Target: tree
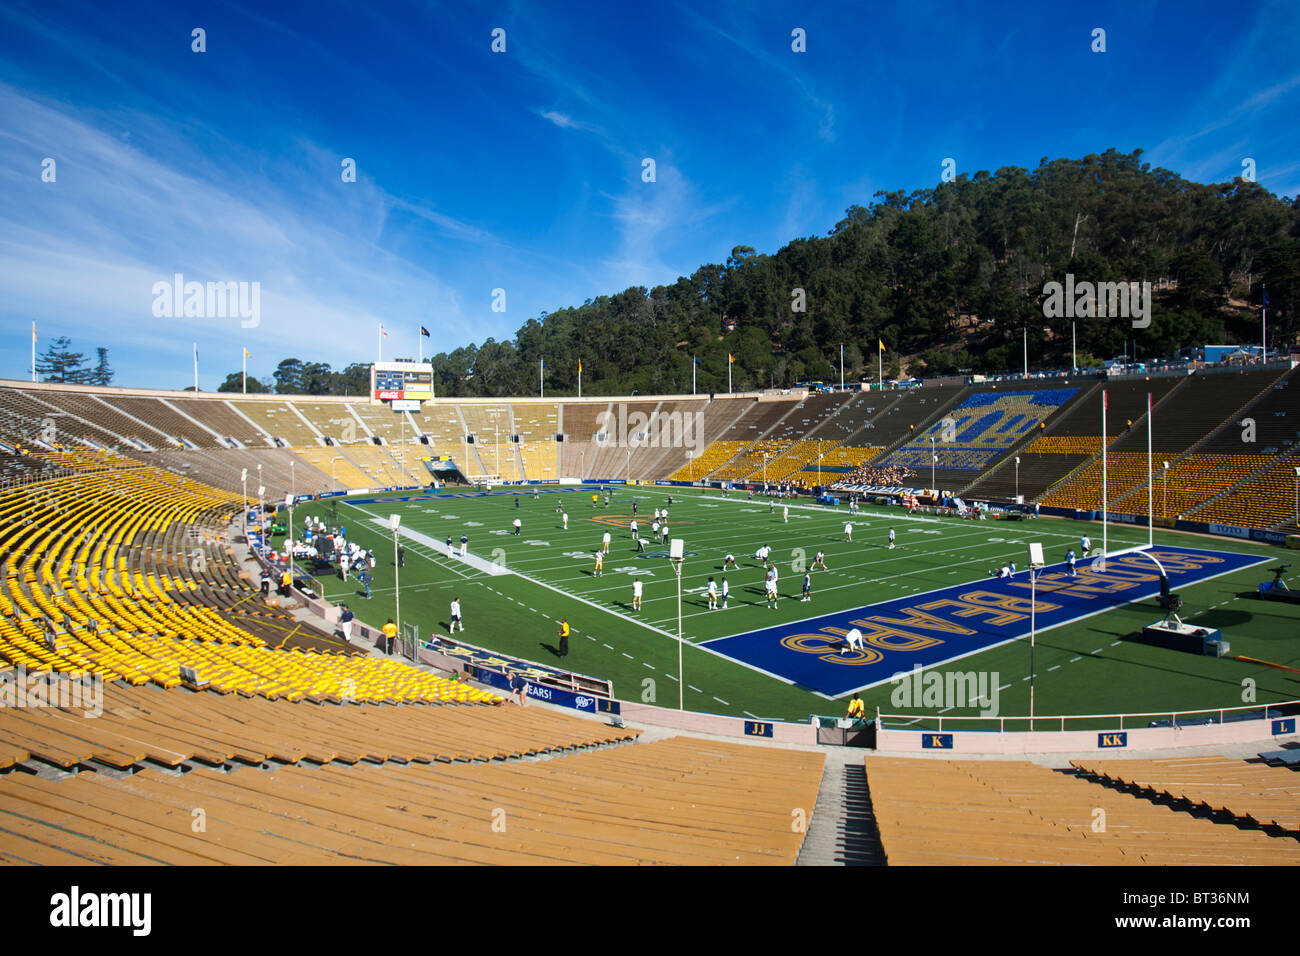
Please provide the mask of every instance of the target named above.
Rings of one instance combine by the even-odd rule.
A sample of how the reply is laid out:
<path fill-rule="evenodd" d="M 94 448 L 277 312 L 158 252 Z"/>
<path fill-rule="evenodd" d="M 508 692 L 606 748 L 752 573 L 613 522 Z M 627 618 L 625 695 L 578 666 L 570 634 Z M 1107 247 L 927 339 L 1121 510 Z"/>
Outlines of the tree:
<path fill-rule="evenodd" d="M 304 364 L 301 360 L 294 358 L 286 358 L 279 363 L 273 374 L 275 381 L 275 391 L 279 394 L 303 394 L 303 372 Z"/>
<path fill-rule="evenodd" d="M 90 384 L 100 386 L 110 386 L 115 374 L 108 361 L 108 349 L 103 347 L 96 348 L 98 359 L 97 364 L 93 370 L 89 371 L 86 381 Z"/>
<path fill-rule="evenodd" d="M 84 382 L 88 371 L 84 366 L 84 354 L 71 352 L 71 343 L 69 338 L 61 336 L 54 340 L 37 362 L 37 374 L 44 376 L 43 381 L 51 383 L 76 384 Z"/>
<path fill-rule="evenodd" d="M 242 372 L 233 372 L 228 374 L 226 378 L 218 387 L 217 392 L 229 392 L 240 393 L 244 386 Z M 248 376 L 246 382 L 246 389 L 248 393 L 267 393 L 271 391 L 270 387 L 253 376 Z"/>

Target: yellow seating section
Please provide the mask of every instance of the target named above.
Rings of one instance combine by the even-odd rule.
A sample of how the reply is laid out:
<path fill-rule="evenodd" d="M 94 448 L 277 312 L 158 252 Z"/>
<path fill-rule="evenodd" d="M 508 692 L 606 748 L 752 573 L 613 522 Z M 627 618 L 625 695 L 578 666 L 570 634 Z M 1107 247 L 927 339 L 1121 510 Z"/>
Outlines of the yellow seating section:
<path fill-rule="evenodd" d="M 491 701 L 499 698 L 386 659 L 273 648 L 224 618 L 216 609 L 172 596 L 201 587 L 207 552 L 197 546 L 203 527 L 219 524 L 241 509 L 241 497 L 146 465 L 128 470 L 81 472 L 62 479 L 33 482 L 0 494 L 0 548 L 6 574 L 0 587 L 0 660 L 35 673 L 57 672 L 76 678 L 88 674 L 105 679 L 173 687 L 181 683 L 180 667 L 192 667 L 214 690 L 292 699 L 338 697 L 371 702 L 418 701 Z M 188 535 L 177 567 L 179 574 L 150 570 L 143 557 L 183 531 Z"/>
<path fill-rule="evenodd" d="M 732 458 L 750 443 L 743 441 L 714 441 L 708 445 L 700 455 L 677 470 L 670 476 L 670 480 L 690 481 L 703 479 Z"/>

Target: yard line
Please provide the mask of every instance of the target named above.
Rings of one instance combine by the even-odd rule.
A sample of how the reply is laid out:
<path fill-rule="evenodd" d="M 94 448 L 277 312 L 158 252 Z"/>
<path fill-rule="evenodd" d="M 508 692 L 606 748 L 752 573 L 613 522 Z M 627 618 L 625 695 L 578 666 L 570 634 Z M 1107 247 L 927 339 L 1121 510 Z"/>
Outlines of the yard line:
<path fill-rule="evenodd" d="M 1049 668 L 1048 669 L 1049 672 L 1059 668 L 1061 665 L 1058 664 L 1053 666 Z"/>
<path fill-rule="evenodd" d="M 642 662 L 643 666 L 649 669 L 654 670 L 656 669 L 653 666 L 648 663 L 644 662 Z"/>
<path fill-rule="evenodd" d="M 727 706 L 730 706 L 729 702 L 715 696 L 712 696 L 714 700 Z"/>
<path fill-rule="evenodd" d="M 693 690 L 697 692 L 698 693 L 702 693 L 701 689 L 692 685 L 687 684 L 688 688 Z"/>
<path fill-rule="evenodd" d="M 623 656 L 629 659 L 634 659 L 632 655 L 628 654 L 625 652 L 621 652 Z"/>

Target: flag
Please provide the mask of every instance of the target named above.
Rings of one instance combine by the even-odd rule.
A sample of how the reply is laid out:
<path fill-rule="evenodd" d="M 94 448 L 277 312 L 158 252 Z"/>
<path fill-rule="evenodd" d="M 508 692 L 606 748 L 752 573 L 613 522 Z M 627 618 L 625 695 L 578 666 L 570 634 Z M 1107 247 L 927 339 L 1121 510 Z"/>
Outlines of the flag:
<path fill-rule="evenodd" d="M 694 359 L 694 364 L 696 365 L 700 365 L 702 364 L 701 360 L 697 357 L 693 357 Z"/>
<path fill-rule="evenodd" d="M 886 347 L 883 345 L 883 341 L 878 339 L 878 343 L 879 351 L 884 352 Z"/>
<path fill-rule="evenodd" d="M 246 358 L 252 359 L 253 357 L 249 351 L 245 348 L 243 351 Z"/>
<path fill-rule="evenodd" d="M 421 335 L 425 337 L 431 337 L 431 334 L 427 328 L 421 326 L 420 331 Z"/>
<path fill-rule="evenodd" d="M 383 337 L 388 338 L 388 333 L 384 328 L 382 324 L 380 324 L 380 331 Z"/>
<path fill-rule="evenodd" d="M 730 352 L 729 354 L 729 364 L 734 364 L 735 360 L 734 356 Z"/>
<path fill-rule="evenodd" d="M 1266 308 L 1270 303 L 1270 298 L 1265 287 L 1262 291 L 1263 293 L 1262 298 L 1263 304 Z"/>
<path fill-rule="evenodd" d="M 579 375 L 582 371 L 582 363 L 580 358 L 578 361 L 578 369 Z"/>
<path fill-rule="evenodd" d="M 34 322 L 32 324 L 32 343 L 35 344 L 37 343 L 37 337 L 36 326 Z"/>

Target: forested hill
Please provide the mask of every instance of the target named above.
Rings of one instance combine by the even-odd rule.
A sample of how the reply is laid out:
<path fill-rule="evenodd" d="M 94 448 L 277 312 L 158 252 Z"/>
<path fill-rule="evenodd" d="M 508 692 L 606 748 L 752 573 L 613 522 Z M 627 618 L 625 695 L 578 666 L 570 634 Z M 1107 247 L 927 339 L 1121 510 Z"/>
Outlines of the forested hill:
<path fill-rule="evenodd" d="M 735 390 L 790 385 L 802 379 L 839 380 L 839 344 L 845 343 L 847 381 L 877 377 L 877 340 L 885 342 L 885 375 L 1019 370 L 1022 362 L 1022 330 L 1028 328 L 1030 368 L 1069 367 L 1071 320 L 1043 318 L 1045 281 L 1151 281 L 1154 299 L 1150 328 L 1136 331 L 1126 319 L 1079 319 L 1078 355 L 1105 358 L 1122 354 L 1129 339 L 1140 358 L 1210 343 L 1258 343 L 1262 283 L 1268 288 L 1270 346 L 1295 342 L 1300 294 L 1300 202 L 1277 198 L 1252 181 L 1202 185 L 1142 162 L 1140 149 L 1127 156 L 1112 150 L 1080 159 L 1043 160 L 1035 170 L 1002 167 L 913 192 L 877 193 L 871 205 L 851 207 L 827 236 L 794 240 L 770 256 L 738 244 L 725 264 L 709 264 L 665 287 L 635 287 L 527 321 L 512 341 L 471 345 L 433 357 L 438 395 L 500 396 L 537 394 L 539 360 L 546 360 L 546 393 L 574 394 L 581 358 L 584 395 L 689 393 L 694 355 L 700 392 L 727 390 L 727 354 L 732 353 Z"/>

